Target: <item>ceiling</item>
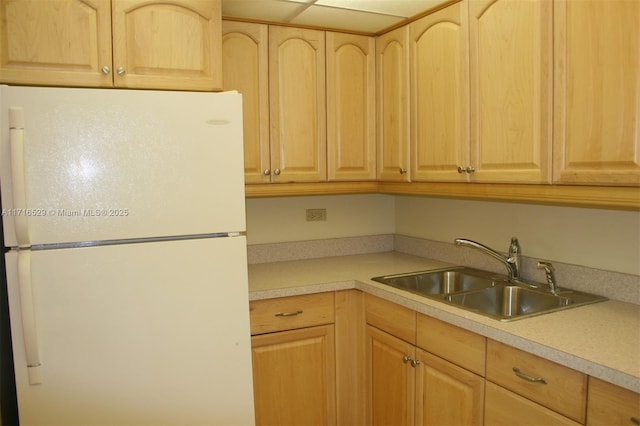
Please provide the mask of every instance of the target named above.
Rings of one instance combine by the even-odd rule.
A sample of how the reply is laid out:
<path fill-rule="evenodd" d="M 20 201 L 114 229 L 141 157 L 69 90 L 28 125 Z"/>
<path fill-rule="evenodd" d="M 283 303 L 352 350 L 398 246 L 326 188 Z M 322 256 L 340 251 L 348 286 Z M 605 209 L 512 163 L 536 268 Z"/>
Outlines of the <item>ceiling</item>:
<path fill-rule="evenodd" d="M 371 34 L 376 34 L 387 28 L 391 27 L 440 4 L 448 2 L 448 0 L 222 0 L 222 13 L 223 17 L 291 24 L 340 30 Z"/>

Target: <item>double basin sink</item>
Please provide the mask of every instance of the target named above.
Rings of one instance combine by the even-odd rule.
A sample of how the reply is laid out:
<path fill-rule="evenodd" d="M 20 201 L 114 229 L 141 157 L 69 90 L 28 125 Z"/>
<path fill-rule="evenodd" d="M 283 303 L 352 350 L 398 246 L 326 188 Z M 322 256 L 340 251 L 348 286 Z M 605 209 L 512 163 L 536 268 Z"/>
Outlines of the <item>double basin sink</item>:
<path fill-rule="evenodd" d="M 375 277 L 372 280 L 443 302 L 502 321 L 510 321 L 607 300 L 607 298 L 577 291 L 561 289 L 553 293 L 546 285 L 510 280 L 505 276 L 467 267 L 453 267 L 443 269 Z"/>

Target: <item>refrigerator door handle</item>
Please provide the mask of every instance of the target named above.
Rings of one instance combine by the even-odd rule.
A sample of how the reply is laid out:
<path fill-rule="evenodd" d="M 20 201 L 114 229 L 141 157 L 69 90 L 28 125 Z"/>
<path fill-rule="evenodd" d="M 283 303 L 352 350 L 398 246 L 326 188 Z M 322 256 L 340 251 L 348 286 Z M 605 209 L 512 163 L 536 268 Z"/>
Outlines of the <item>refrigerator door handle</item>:
<path fill-rule="evenodd" d="M 31 255 L 30 251 L 20 251 L 18 254 L 18 279 L 20 299 L 20 307 L 26 357 L 28 372 L 29 384 L 34 385 L 42 383 L 41 370 L 41 364 L 37 333 L 36 327 L 31 278 Z"/>
<path fill-rule="evenodd" d="M 17 243 L 19 247 L 28 247 L 30 244 L 25 186 L 24 147 L 24 115 L 22 107 L 10 107 L 9 112 L 10 138 L 11 162 L 11 176 L 12 180 L 13 206 L 12 213 Z"/>

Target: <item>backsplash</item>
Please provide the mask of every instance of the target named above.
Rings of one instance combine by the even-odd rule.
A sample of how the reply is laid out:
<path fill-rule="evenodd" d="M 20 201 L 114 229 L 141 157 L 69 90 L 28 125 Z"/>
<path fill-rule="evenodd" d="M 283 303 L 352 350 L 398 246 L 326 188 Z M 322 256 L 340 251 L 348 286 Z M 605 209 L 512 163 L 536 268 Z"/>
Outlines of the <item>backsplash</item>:
<path fill-rule="evenodd" d="M 248 245 L 248 263 L 253 264 L 336 256 L 395 251 L 441 261 L 453 264 L 473 267 L 498 273 L 507 274 L 504 266 L 496 260 L 476 250 L 457 246 L 453 244 L 395 234 L 380 235 L 262 244 Z M 604 296 L 616 300 L 640 305 L 640 276 L 596 269 L 557 262 L 552 259 L 540 259 L 523 256 L 521 276 L 528 281 L 545 282 L 545 276 L 542 270 L 537 269 L 537 261 L 542 260 L 553 262 L 556 278 L 559 286 Z"/>

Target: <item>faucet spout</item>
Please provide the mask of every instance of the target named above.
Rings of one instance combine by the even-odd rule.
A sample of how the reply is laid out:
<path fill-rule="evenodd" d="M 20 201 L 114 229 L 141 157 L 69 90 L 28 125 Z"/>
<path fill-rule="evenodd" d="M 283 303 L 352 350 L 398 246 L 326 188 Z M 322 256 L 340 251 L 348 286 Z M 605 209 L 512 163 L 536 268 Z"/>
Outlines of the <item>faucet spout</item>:
<path fill-rule="evenodd" d="M 475 241 L 461 238 L 456 238 L 454 241 L 455 245 L 465 246 L 477 249 L 503 263 L 507 268 L 510 280 L 519 279 L 520 274 L 521 256 L 521 252 L 519 243 L 516 237 L 513 237 L 510 244 L 508 257 L 495 250 Z"/>

